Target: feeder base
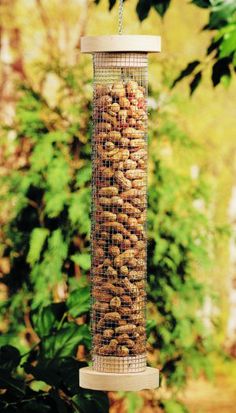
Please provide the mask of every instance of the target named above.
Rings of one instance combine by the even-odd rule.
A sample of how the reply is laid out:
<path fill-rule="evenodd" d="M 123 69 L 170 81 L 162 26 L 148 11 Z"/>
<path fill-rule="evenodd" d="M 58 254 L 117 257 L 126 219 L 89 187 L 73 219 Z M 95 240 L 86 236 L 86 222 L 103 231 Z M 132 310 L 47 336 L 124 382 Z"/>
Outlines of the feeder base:
<path fill-rule="evenodd" d="M 79 379 L 81 387 L 93 390 L 108 391 L 138 391 L 146 389 L 155 389 L 159 387 L 159 370 L 154 368 L 147 367 L 144 372 L 136 373 L 108 373 L 98 372 L 94 370 L 90 367 L 85 367 L 80 369 Z"/>

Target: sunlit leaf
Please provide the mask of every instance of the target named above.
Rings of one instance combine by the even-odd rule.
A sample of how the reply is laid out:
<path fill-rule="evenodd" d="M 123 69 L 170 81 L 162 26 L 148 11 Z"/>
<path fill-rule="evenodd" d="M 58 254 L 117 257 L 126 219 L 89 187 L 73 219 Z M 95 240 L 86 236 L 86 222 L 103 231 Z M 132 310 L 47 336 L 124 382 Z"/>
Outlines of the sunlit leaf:
<path fill-rule="evenodd" d="M 47 238 L 49 234 L 49 230 L 45 228 L 34 228 L 31 234 L 29 251 L 27 257 L 27 262 L 32 266 L 39 260 L 42 249 Z"/>

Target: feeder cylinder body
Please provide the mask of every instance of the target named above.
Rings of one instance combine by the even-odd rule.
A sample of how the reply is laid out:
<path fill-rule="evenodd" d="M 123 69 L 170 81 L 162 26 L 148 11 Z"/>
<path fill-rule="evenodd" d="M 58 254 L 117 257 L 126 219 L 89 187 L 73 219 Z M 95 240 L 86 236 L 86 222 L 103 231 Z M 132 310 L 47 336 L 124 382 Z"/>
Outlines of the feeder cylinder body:
<path fill-rule="evenodd" d="M 91 285 L 92 307 L 91 311 L 92 333 L 92 352 L 93 368 L 98 371 L 119 373 L 144 371 L 146 367 L 146 339 L 145 318 L 146 296 L 145 290 L 146 278 L 147 246 L 146 218 L 147 208 L 147 52 L 93 53 L 94 80 L 92 154 L 92 229 L 91 233 L 92 249 Z"/>

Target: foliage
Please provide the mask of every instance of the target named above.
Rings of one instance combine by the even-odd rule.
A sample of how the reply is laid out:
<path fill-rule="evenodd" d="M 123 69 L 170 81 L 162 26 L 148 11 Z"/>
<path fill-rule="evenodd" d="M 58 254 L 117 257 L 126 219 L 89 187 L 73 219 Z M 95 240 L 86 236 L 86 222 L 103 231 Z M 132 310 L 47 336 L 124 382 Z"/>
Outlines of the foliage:
<path fill-rule="evenodd" d="M 98 392 L 87 392 L 78 386 L 78 370 L 87 363 L 76 360 L 78 346 L 83 349 L 84 354 L 88 353 L 90 346 L 90 336 L 87 324 L 90 299 L 88 281 L 84 274 L 89 270 L 89 245 L 88 241 L 90 222 L 89 214 L 90 194 L 90 147 L 88 142 L 89 136 L 80 124 L 88 120 L 90 105 L 84 94 L 84 87 L 76 79 L 76 70 L 55 67 L 54 70 L 58 77 L 63 92 L 62 101 L 70 100 L 66 108 L 51 107 L 42 94 L 25 85 L 22 89 L 16 117 L 17 147 L 26 138 L 31 146 L 28 166 L 10 172 L 5 182 L 9 190 L 5 200 L 8 204 L 13 202 L 15 206 L 9 222 L 5 227 L 4 256 L 10 260 L 11 272 L 3 280 L 9 291 L 9 298 L 2 306 L 2 322 L 7 324 L 8 331 L 0 339 L 1 344 L 0 365 L 1 372 L 0 387 L 6 389 L 0 403 L 1 411 L 11 413 L 16 411 L 29 412 L 98 412 L 105 413 L 108 409 L 108 400 L 106 395 Z M 23 334 L 24 340 L 20 342 L 21 355 L 17 348 L 3 343 L 16 343 Z"/>
<path fill-rule="evenodd" d="M 50 68 L 58 77 L 62 96 L 60 105 L 51 107 L 41 92 L 24 85 L 17 108 L 15 129 L 17 133 L 16 149 L 25 138 L 31 144 L 27 166 L 10 171 L 4 183 L 8 189 L 5 202 L 14 206 L 9 222 L 5 224 L 3 240 L 4 258 L 10 259 L 10 272 L 1 280 L 8 288 L 9 298 L 2 306 L 2 322 L 6 331 L 0 338 L 2 375 L 0 387 L 7 390 L 1 395 L 1 411 L 6 412 L 22 411 L 59 412 L 93 411 L 105 413 L 109 409 L 106 395 L 97 392 L 85 391 L 77 386 L 78 370 L 87 358 L 90 344 L 88 325 L 89 319 L 89 292 L 87 276 L 90 265 L 89 250 L 90 206 L 90 150 L 88 126 L 90 105 L 86 93 L 86 87 L 90 88 L 90 81 L 76 75 L 84 67 L 66 68 L 58 66 Z M 194 182 L 185 170 L 179 171 L 175 160 L 169 166 L 160 155 L 167 139 L 174 152 L 177 147 L 182 147 L 182 155 L 188 159 L 194 148 L 194 144 L 188 137 L 169 117 L 168 110 L 164 105 L 159 114 L 158 141 L 156 137 L 156 110 L 150 112 L 150 193 L 148 220 L 149 237 L 148 314 L 149 318 L 147 326 L 152 363 L 162 366 L 162 381 L 172 392 L 185 386 L 188 377 L 198 375 L 203 371 L 210 375 L 207 353 L 212 345 L 198 314 L 206 293 L 202 285 L 193 275 L 194 262 L 202 264 L 208 260 L 209 247 L 214 233 L 206 214 L 195 207 L 195 201 L 200 200 L 207 206 L 209 194 L 202 175 Z M 164 411 L 186 411 L 174 397 L 168 400 L 161 400 L 159 406 Z M 127 402 L 130 412 L 142 405 L 142 401 L 128 394 Z M 158 102 L 159 92 L 150 90 L 153 99 Z"/>
<path fill-rule="evenodd" d="M 30 312 L 31 323 L 38 338 L 36 345 L 25 355 L 21 355 L 17 349 L 10 345 L 2 346 L 0 350 L 0 387 L 5 389 L 4 397 L 0 400 L 1 411 L 11 413 L 20 411 L 25 412 L 83 412 L 96 411 L 100 413 L 108 412 L 108 400 L 104 394 L 97 392 L 88 392 L 78 387 L 78 370 L 87 364 L 75 359 L 78 344 L 82 344 L 89 348 L 90 342 L 89 330 L 86 325 L 79 325 L 74 321 L 69 321 L 70 303 L 60 302 L 51 304 Z M 21 377 L 23 371 L 28 379 L 24 381 Z M 19 366 L 21 366 L 21 375 L 19 373 Z M 80 293 L 83 294 L 83 288 Z"/>
<path fill-rule="evenodd" d="M 209 13 L 208 23 L 202 28 L 213 33 L 210 43 L 206 51 L 205 57 L 202 61 L 196 60 L 188 64 L 175 79 L 173 83 L 173 87 L 181 80 L 186 77 L 190 77 L 190 94 L 192 95 L 202 79 L 202 74 L 211 64 L 211 78 L 213 86 L 217 86 L 220 82 L 225 86 L 229 85 L 232 76 L 236 69 L 236 4 L 235 0 L 192 0 L 192 4 L 200 8 L 207 9 Z M 163 19 L 171 3 L 171 0 L 137 0 L 136 9 L 137 14 L 140 21 L 145 20 L 153 8 Z M 108 2 L 110 11 L 115 4 L 116 0 Z"/>

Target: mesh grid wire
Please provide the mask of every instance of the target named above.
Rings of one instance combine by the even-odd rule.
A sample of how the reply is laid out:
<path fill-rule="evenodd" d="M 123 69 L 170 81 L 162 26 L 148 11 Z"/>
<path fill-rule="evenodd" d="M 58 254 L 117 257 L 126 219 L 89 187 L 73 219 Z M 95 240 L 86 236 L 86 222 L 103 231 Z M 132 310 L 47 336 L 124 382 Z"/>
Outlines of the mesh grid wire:
<path fill-rule="evenodd" d="M 98 371 L 119 373 L 144 371 L 146 367 L 146 339 L 145 324 L 146 292 L 145 294 L 147 245 L 146 226 L 147 196 L 147 53 L 95 53 L 93 57 L 94 67 L 93 133 L 92 146 L 92 253 L 91 286 L 92 307 L 91 312 L 93 344 L 92 349 L 93 368 Z"/>

